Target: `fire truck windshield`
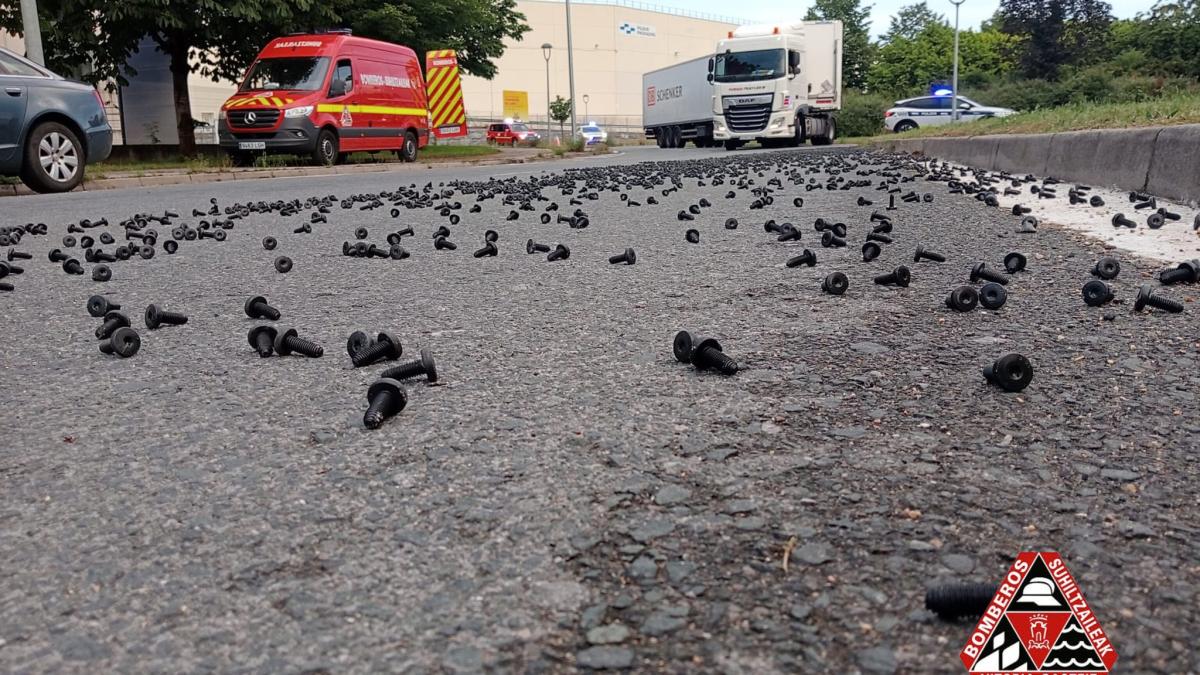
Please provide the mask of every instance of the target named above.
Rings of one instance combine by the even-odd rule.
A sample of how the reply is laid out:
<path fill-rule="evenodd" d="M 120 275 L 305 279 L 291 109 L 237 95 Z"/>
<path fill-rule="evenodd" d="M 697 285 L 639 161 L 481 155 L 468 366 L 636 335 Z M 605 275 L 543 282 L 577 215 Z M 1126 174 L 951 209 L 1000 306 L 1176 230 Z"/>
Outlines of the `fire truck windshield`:
<path fill-rule="evenodd" d="M 322 87 L 329 65 L 329 57 L 296 57 L 294 58 L 271 58 L 258 60 L 252 67 L 240 87 L 239 92 L 271 90 L 314 91 Z"/>

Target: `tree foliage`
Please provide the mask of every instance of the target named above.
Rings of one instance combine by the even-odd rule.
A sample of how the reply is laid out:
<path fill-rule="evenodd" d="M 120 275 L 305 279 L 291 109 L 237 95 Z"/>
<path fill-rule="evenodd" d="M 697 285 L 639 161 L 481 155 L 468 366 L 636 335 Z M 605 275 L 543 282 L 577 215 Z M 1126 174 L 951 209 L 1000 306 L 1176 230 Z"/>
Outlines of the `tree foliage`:
<path fill-rule="evenodd" d="M 903 7 L 894 15 L 890 19 L 889 29 L 882 37 L 881 43 L 887 44 L 901 38 L 914 39 L 927 27 L 932 24 L 939 24 L 948 25 L 946 18 L 930 9 L 926 1 L 922 0 L 921 2 Z"/>
<path fill-rule="evenodd" d="M 871 6 L 862 6 L 862 0 L 816 0 L 805 16 L 805 20 L 842 20 L 844 33 L 843 44 L 843 87 L 850 89 L 861 89 L 865 86 L 867 74 L 872 60 L 873 47 L 869 35 Z"/>
<path fill-rule="evenodd" d="M 1018 48 L 1018 57 L 1022 74 L 1031 78 L 1057 78 L 1061 69 L 1066 65 L 1085 66 L 1095 62 L 1106 54 L 1112 20 L 1111 5 L 1101 0 L 1002 0 L 1000 8 L 1001 28 L 1004 32 L 1022 39 Z"/>
<path fill-rule="evenodd" d="M 868 86 L 871 91 L 890 92 L 902 95 L 926 90 L 933 82 L 950 82 L 953 68 L 953 29 L 939 21 L 927 25 L 913 38 L 900 37 L 880 46 L 868 78 Z M 1016 42 L 1012 36 L 994 31 L 960 31 L 960 82 L 975 82 L 1009 73 L 1015 65 L 1009 54 Z"/>

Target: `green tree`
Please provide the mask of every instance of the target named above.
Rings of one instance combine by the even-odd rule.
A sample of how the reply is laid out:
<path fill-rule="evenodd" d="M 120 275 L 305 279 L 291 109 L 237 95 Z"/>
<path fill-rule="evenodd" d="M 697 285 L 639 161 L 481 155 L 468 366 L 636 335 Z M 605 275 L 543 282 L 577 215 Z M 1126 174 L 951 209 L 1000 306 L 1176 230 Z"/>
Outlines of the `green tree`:
<path fill-rule="evenodd" d="M 1064 65 L 1088 65 L 1108 53 L 1112 17 L 1110 5 L 1102 0 L 1001 0 L 1000 11 L 1003 32 L 1021 39 L 1018 51 L 1022 75 L 1031 78 L 1056 79 Z"/>
<path fill-rule="evenodd" d="M 1200 77 L 1200 27 L 1200 0 L 1180 0 L 1171 2 L 1160 1 L 1147 13 L 1138 15 L 1137 27 L 1128 38 L 1150 57 L 1147 66 L 1155 75 L 1178 75 L 1196 78 Z"/>
<path fill-rule="evenodd" d="M 564 124 L 570 118 L 572 110 L 572 102 L 559 96 L 557 96 L 550 104 L 550 114 L 552 119 L 560 124 L 560 138 L 564 137 Z"/>
<path fill-rule="evenodd" d="M 921 2 L 903 7 L 894 15 L 890 19 L 889 30 L 882 36 L 881 43 L 889 43 L 898 38 L 914 39 L 929 25 L 934 23 L 947 24 L 944 16 L 936 13 L 929 8 L 926 1 L 922 0 Z"/>
<path fill-rule="evenodd" d="M 868 78 L 868 85 L 871 91 L 888 92 L 899 96 L 914 95 L 927 91 L 931 83 L 950 81 L 953 65 L 953 29 L 941 23 L 931 23 L 912 39 L 901 37 L 880 46 Z M 994 30 L 990 31 L 960 31 L 960 81 L 975 81 L 1003 76 L 1011 71 L 1015 64 L 1008 55 L 1016 39 Z"/>
<path fill-rule="evenodd" d="M 869 34 L 871 6 L 862 7 L 862 0 L 816 0 L 805 16 L 805 20 L 842 20 L 844 30 L 843 51 L 843 87 L 849 89 L 863 89 L 865 85 L 869 66 L 872 60 L 872 45 Z"/>

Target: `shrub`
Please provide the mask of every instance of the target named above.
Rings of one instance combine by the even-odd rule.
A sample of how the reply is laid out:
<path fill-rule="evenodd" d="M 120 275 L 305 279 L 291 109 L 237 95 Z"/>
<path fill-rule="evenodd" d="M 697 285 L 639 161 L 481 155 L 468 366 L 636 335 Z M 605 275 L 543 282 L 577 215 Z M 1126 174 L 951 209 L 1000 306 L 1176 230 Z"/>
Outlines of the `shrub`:
<path fill-rule="evenodd" d="M 894 100 L 877 94 L 864 94 L 848 91 L 843 95 L 843 109 L 836 114 L 839 136 L 845 137 L 877 135 L 884 132 L 884 112 L 893 105 Z"/>

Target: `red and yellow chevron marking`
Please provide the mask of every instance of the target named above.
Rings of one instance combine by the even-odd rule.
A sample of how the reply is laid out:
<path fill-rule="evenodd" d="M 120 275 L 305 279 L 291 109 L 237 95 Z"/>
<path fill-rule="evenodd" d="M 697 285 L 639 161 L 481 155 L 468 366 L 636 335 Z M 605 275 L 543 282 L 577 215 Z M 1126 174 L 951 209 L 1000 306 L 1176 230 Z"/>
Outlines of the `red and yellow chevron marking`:
<path fill-rule="evenodd" d="M 295 101 L 295 99 L 291 98 L 257 96 L 257 97 L 236 98 L 228 100 L 225 105 L 226 109 L 231 109 L 240 107 L 259 106 L 280 108 Z"/>
<path fill-rule="evenodd" d="M 433 50 L 426 53 L 426 81 L 428 105 L 432 122 L 432 131 L 437 138 L 445 138 L 466 136 L 468 132 L 459 70 L 455 50 Z"/>

